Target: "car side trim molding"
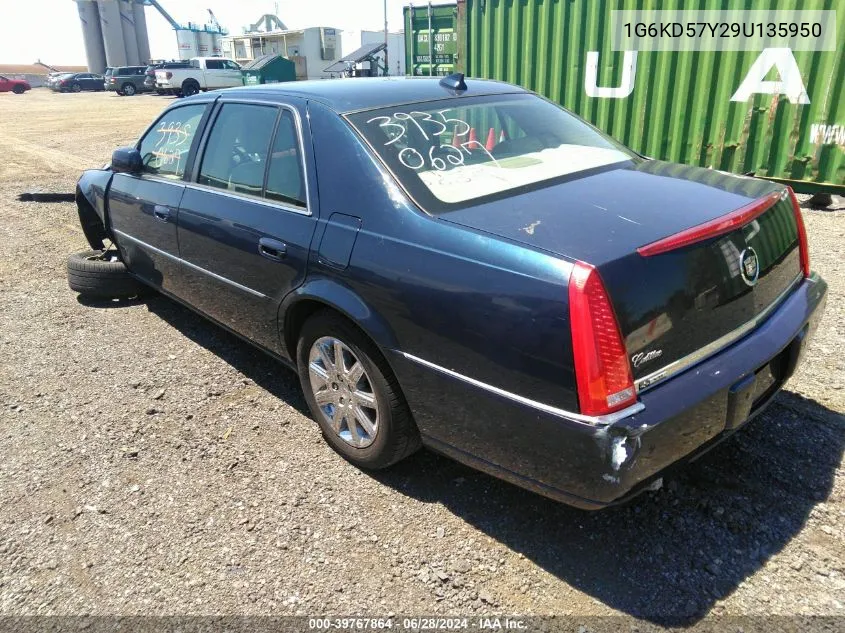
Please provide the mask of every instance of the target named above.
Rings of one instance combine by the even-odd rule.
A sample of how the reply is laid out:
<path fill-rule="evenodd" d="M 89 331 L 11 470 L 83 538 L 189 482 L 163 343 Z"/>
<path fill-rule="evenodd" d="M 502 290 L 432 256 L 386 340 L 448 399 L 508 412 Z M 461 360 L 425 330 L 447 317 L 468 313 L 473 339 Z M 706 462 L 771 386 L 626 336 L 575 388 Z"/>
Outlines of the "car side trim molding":
<path fill-rule="evenodd" d="M 562 409 L 524 397 L 464 375 L 408 353 L 400 352 L 406 359 L 441 373 L 521 404 L 558 417 L 599 427 L 608 426 L 642 411 L 646 408 L 640 401 L 619 411 L 610 414 L 599 416 L 590 416 Z"/>
<path fill-rule="evenodd" d="M 187 267 L 211 277 L 217 280 L 232 286 L 260 298 L 265 299 L 268 297 L 262 293 L 196 265 L 181 258 L 158 248 L 116 229 L 112 229 L 114 233 L 138 245 L 186 266 Z"/>

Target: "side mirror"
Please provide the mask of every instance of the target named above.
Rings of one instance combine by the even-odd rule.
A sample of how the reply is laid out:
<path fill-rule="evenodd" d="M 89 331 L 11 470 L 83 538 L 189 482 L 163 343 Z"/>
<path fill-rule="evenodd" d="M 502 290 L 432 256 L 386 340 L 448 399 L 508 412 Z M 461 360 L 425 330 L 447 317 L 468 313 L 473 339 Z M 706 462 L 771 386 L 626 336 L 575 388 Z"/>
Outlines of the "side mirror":
<path fill-rule="evenodd" d="M 126 147 L 118 149 L 113 152 L 111 164 L 112 171 L 116 173 L 123 173 L 136 174 L 141 172 L 143 168 L 143 162 L 139 151 L 133 147 Z"/>

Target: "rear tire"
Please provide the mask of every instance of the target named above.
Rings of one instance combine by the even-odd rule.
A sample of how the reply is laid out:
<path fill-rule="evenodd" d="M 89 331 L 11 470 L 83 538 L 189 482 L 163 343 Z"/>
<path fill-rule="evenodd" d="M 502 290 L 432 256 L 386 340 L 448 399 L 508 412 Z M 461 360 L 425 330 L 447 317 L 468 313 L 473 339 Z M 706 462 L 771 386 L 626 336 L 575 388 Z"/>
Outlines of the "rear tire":
<path fill-rule="evenodd" d="M 122 91 L 125 96 L 134 96 L 137 91 L 134 84 L 129 83 L 125 83 L 122 87 Z"/>
<path fill-rule="evenodd" d="M 80 84 L 76 83 L 74 83 L 71 87 L 71 91 L 75 93 L 79 93 L 82 89 Z"/>
<path fill-rule="evenodd" d="M 376 346 L 352 323 L 337 313 L 327 310 L 316 313 L 303 326 L 297 348 L 297 363 L 301 386 L 313 417 L 317 421 L 326 440 L 333 449 L 361 469 L 380 469 L 388 467 L 416 451 L 421 445 L 419 434 L 397 380 Z M 362 407 L 372 432 L 368 432 L 365 425 L 355 422 Z M 337 361 L 336 346 L 325 341 L 339 341 L 344 350 L 341 354 L 342 362 Z M 330 360 L 324 361 L 314 344 L 322 344 Z M 358 377 L 349 378 L 360 363 Z M 323 408 L 316 402 L 319 392 Z M 325 399 L 333 394 L 339 397 Z"/>
<path fill-rule="evenodd" d="M 182 84 L 182 88 L 181 92 L 184 97 L 189 97 L 199 93 L 200 89 L 199 84 L 195 80 L 189 79 Z"/>
<path fill-rule="evenodd" d="M 117 251 L 92 250 L 73 254 L 68 257 L 67 266 L 68 282 L 70 289 L 84 296 L 94 298 L 106 298 L 110 299 L 135 297 L 143 294 L 147 287 L 131 276 L 125 265 L 119 258 Z"/>

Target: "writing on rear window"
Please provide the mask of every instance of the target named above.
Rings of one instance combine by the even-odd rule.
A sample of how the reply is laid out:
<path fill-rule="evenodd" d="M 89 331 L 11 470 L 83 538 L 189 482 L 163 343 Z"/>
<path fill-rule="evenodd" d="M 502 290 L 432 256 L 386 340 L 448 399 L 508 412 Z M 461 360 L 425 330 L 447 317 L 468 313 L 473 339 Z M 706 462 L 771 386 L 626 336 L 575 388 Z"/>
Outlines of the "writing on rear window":
<path fill-rule="evenodd" d="M 531 95 L 520 94 L 456 99 L 389 108 L 350 115 L 351 120 L 395 175 L 423 208 L 445 210 L 444 205 L 452 205 L 536 186 L 543 182 L 631 160 L 630 153 L 560 108 Z"/>
<path fill-rule="evenodd" d="M 472 127 L 462 119 L 446 116 L 450 109 L 429 113 L 417 111 L 403 112 L 396 112 L 389 116 L 379 116 L 369 119 L 366 123 L 371 124 L 380 121 L 379 125 L 391 138 L 384 145 L 392 145 L 405 139 L 409 124 L 413 124 L 424 141 L 431 141 L 427 151 L 408 145 L 398 151 L 398 160 L 404 167 L 415 170 L 430 168 L 440 171 L 446 170 L 449 165 L 456 166 L 465 164 L 465 156 L 472 156 L 473 151 L 484 153 L 498 168 L 498 162 L 482 143 L 472 137 Z M 454 126 L 451 136 L 451 143 L 445 144 L 437 138 L 449 132 L 449 124 Z"/>

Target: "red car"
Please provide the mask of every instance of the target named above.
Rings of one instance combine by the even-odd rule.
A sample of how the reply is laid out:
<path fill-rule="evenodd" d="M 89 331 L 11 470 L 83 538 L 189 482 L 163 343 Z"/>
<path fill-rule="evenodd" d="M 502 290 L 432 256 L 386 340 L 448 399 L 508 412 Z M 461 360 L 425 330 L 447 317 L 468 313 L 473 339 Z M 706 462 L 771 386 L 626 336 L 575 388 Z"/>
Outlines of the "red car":
<path fill-rule="evenodd" d="M 31 85 L 26 80 L 12 79 L 0 75 L 0 92 L 8 92 L 10 91 L 16 94 L 21 94 L 31 89 Z"/>

